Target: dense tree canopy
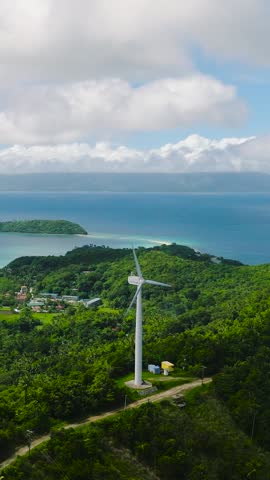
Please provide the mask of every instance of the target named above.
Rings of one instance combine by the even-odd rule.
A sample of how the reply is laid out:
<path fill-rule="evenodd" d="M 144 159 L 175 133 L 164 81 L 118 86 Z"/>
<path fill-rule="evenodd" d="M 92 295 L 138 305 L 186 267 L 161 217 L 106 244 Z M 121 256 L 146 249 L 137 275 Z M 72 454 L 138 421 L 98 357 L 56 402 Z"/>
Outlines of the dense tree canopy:
<path fill-rule="evenodd" d="M 110 433 L 105 439 L 102 427 L 91 429 L 85 433 L 58 433 L 42 454 L 38 453 L 10 468 L 6 477 L 10 479 L 41 478 L 46 464 L 49 479 L 56 479 L 57 471 L 54 462 L 73 478 L 114 478 L 140 478 L 136 473 L 147 464 L 156 478 L 219 479 L 266 479 L 270 461 L 269 404 L 270 385 L 268 375 L 270 360 L 270 265 L 251 267 L 201 254 L 187 247 L 172 245 L 139 250 L 138 254 L 144 277 L 172 284 L 171 290 L 147 285 L 144 290 L 144 368 L 149 363 L 159 363 L 165 359 L 175 363 L 178 375 L 199 376 L 203 365 L 208 375 L 215 375 L 212 391 L 189 399 L 185 413 L 170 405 L 144 407 L 141 412 L 125 412 L 106 426 Z M 131 250 L 90 246 L 76 249 L 61 257 L 27 257 L 16 260 L 1 272 L 0 293 L 3 304 L 6 291 L 13 291 L 23 283 L 32 287 L 35 292 L 48 291 L 63 294 L 76 294 L 83 298 L 101 295 L 103 305 L 97 308 L 71 307 L 61 314 L 55 315 L 50 322 L 41 322 L 25 308 L 13 321 L 0 320 L 0 457 L 5 458 L 17 444 L 26 442 L 25 433 L 29 428 L 38 435 L 66 422 L 121 405 L 126 394 L 130 402 L 135 396 L 122 385 L 121 378 L 134 369 L 134 312 L 124 315 L 135 289 L 127 283 L 127 277 L 134 268 Z M 82 450 L 83 459 L 75 453 L 69 467 L 62 461 L 72 442 L 90 445 L 94 438 L 97 443 L 97 454 L 86 462 L 87 450 Z M 134 477 L 123 476 L 125 463 L 134 469 Z M 120 462 L 122 456 L 123 448 L 127 451 L 124 464 Z M 54 451 L 53 442 L 59 443 L 59 452 Z M 84 470 L 77 467 L 82 461 L 87 463 Z M 34 471 L 38 462 L 39 476 Z"/>

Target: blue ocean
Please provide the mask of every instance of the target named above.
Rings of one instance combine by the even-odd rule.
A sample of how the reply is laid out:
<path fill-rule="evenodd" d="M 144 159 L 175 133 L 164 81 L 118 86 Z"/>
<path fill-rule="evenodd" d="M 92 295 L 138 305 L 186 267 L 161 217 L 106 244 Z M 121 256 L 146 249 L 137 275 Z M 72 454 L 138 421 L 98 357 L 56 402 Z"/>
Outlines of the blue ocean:
<path fill-rule="evenodd" d="M 23 219 L 66 219 L 80 224 L 89 232 L 89 236 L 60 236 L 0 233 L 0 267 L 4 266 L 17 257 L 27 255 L 40 255 L 63 254 L 77 246 L 88 244 L 105 245 L 114 247 L 149 246 L 172 242 L 187 245 L 204 252 L 239 260 L 247 264 L 258 264 L 270 262 L 270 194 L 202 194 L 114 193 L 17 193 L 0 193 L 0 221 Z"/>

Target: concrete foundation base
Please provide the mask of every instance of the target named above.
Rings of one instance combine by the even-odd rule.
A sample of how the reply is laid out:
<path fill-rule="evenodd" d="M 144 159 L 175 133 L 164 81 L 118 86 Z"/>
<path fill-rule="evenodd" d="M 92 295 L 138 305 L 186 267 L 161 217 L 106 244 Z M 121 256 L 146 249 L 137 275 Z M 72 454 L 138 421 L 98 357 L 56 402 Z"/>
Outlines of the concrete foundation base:
<path fill-rule="evenodd" d="M 141 385 L 136 385 L 134 382 L 134 380 L 129 381 L 125 382 L 125 385 L 130 388 L 138 390 L 143 390 L 147 389 L 152 388 L 152 384 L 150 382 L 144 381 L 143 382 Z"/>

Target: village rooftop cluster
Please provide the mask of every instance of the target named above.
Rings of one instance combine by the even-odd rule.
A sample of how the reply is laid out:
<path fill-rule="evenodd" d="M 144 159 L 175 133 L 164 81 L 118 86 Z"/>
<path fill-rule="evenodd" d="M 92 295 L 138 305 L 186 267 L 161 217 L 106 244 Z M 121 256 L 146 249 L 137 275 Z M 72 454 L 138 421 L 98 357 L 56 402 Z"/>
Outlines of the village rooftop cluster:
<path fill-rule="evenodd" d="M 77 305 L 81 304 L 88 308 L 92 307 L 92 306 L 101 302 L 101 300 L 99 297 L 90 299 L 80 299 L 79 296 L 71 295 L 61 295 L 61 296 L 56 293 L 46 292 L 40 292 L 37 297 L 33 295 L 33 289 L 24 285 L 20 287 L 20 291 L 15 293 L 15 302 L 17 303 L 18 307 L 14 309 L 15 313 L 20 311 L 20 305 L 25 304 L 35 312 L 62 311 L 69 305 Z"/>

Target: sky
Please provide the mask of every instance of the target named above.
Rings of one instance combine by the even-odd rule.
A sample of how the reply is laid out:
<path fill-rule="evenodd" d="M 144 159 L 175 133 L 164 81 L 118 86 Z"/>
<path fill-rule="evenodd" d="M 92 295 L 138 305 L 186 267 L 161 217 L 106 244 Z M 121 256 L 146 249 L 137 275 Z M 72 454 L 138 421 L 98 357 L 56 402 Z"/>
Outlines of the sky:
<path fill-rule="evenodd" d="M 269 124 L 270 76 L 270 4 L 269 0 L 192 0 L 185 2 L 173 0 L 1 0 L 0 7 L 0 173 L 11 174 L 39 172 L 81 172 L 85 171 L 142 172 L 258 171 L 270 173 L 270 128 Z"/>

